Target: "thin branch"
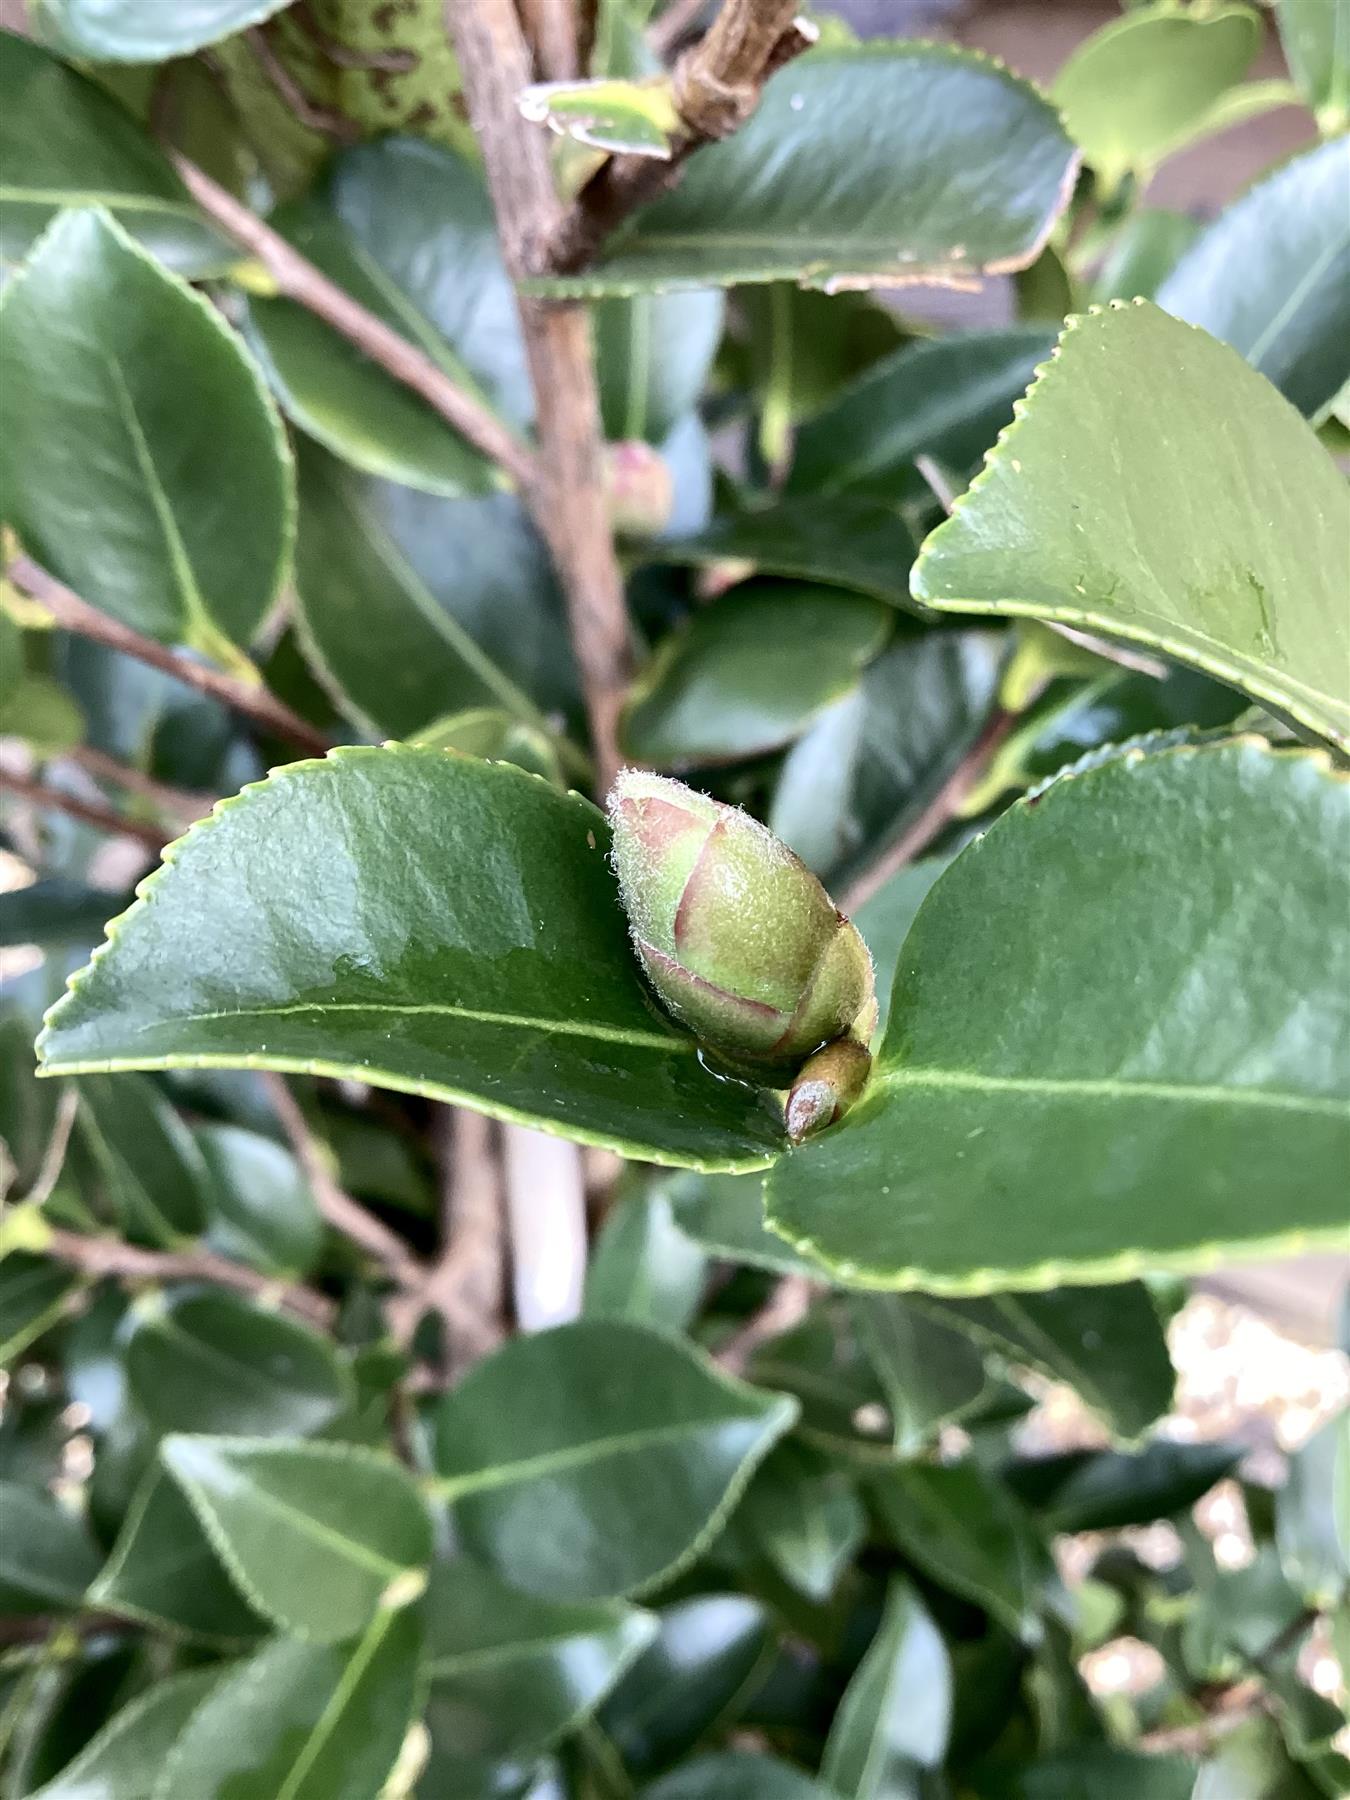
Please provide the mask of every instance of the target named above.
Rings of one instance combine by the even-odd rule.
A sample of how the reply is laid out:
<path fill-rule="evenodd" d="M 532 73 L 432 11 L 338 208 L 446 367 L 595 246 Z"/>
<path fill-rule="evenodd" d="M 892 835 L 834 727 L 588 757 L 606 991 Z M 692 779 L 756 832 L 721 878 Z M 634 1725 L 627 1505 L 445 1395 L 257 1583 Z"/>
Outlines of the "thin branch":
<path fill-rule="evenodd" d="M 0 790 L 7 791 L 43 810 L 62 813 L 111 835 L 133 838 L 155 852 L 161 851 L 171 837 L 157 826 L 128 818 L 109 807 L 81 799 L 66 792 L 0 768 Z"/>
<path fill-rule="evenodd" d="M 202 210 L 231 238 L 261 262 L 275 282 L 278 292 L 317 316 L 400 383 L 417 393 L 462 437 L 524 486 L 532 477 L 532 459 L 528 450 L 484 403 L 452 379 L 435 361 L 355 300 L 227 190 L 180 153 L 168 152 L 183 182 Z"/>
<path fill-rule="evenodd" d="M 672 186 L 688 156 L 705 144 L 730 135 L 752 116 L 767 78 L 815 42 L 816 29 L 796 17 L 797 0 L 726 0 L 708 34 L 679 60 L 673 75 L 673 100 L 685 128 L 672 145 L 669 159 L 624 155 L 612 156 L 582 190 L 548 240 L 544 267 L 557 273 L 573 273 L 590 261 L 606 238 L 625 218 Z"/>
<path fill-rule="evenodd" d="M 806 1276 L 788 1275 L 779 1282 L 767 1303 L 721 1345 L 716 1354 L 716 1362 L 735 1373 L 743 1373 L 757 1350 L 768 1341 L 793 1328 L 805 1318 L 815 1294 L 815 1285 Z"/>
<path fill-rule="evenodd" d="M 536 400 L 539 455 L 526 498 L 553 557 L 567 601 L 572 639 L 582 679 L 600 781 L 606 787 L 620 763 L 617 738 L 618 711 L 631 673 L 631 643 L 622 576 L 616 555 L 602 476 L 603 442 L 587 312 L 579 306 L 551 306 L 521 295 L 518 303 Z M 553 184 L 547 138 L 522 118 L 515 102 L 532 77 L 528 50 L 511 0 L 449 0 L 447 12 L 482 153 L 508 271 L 517 282 L 535 271 L 564 211 Z"/>
<path fill-rule="evenodd" d="M 333 1177 L 324 1148 L 315 1137 L 287 1082 L 278 1074 L 265 1072 L 262 1078 L 271 1103 L 280 1120 L 313 1193 L 321 1215 L 336 1230 L 378 1261 L 399 1288 L 421 1289 L 427 1272 L 401 1237 L 349 1196 Z"/>
<path fill-rule="evenodd" d="M 92 606 L 26 556 L 12 558 L 6 572 L 17 587 L 42 604 L 62 628 L 130 656 L 211 697 L 309 755 L 324 755 L 329 747 L 328 739 L 265 689 L 188 658 L 148 638 Z"/>
<path fill-rule="evenodd" d="M 445 1322 L 447 1341 L 446 1375 L 452 1376 L 496 1347 L 504 1336 L 501 1167 L 495 1151 L 493 1122 L 470 1110 L 443 1108 L 442 1129 L 442 1249 L 426 1279 L 423 1302 L 440 1313 Z"/>
<path fill-rule="evenodd" d="M 565 81 L 575 79 L 581 67 L 579 52 L 580 24 L 573 0 L 520 0 L 520 15 L 527 39 L 533 51 L 534 66 L 540 78 L 547 81 Z"/>
<path fill-rule="evenodd" d="M 113 784 L 150 802 L 160 811 L 190 821 L 205 815 L 215 803 L 215 795 L 193 793 L 170 786 L 88 745 L 77 745 L 62 753 L 62 758 L 76 764 L 97 780 Z"/>
<path fill-rule="evenodd" d="M 314 1325 L 328 1326 L 336 1310 L 330 1299 L 301 1283 L 287 1282 L 205 1250 L 174 1252 L 146 1249 L 117 1238 L 86 1235 L 53 1227 L 43 1252 L 94 1279 L 109 1277 L 160 1282 L 206 1281 L 263 1299 L 272 1299 Z"/>
<path fill-rule="evenodd" d="M 24 1197 L 23 1203 L 35 1209 L 40 1208 L 54 1191 L 63 1169 L 79 1104 L 77 1091 L 73 1084 L 65 1083 L 60 1091 L 50 1134 L 32 1187 Z"/>
<path fill-rule="evenodd" d="M 968 793 L 973 789 L 990 759 L 1017 722 L 1017 715 L 997 706 L 972 746 L 911 826 L 847 887 L 837 901 L 842 910 L 850 916 L 902 869 L 915 859 L 953 818 Z"/>
<path fill-rule="evenodd" d="M 673 0 L 649 27 L 646 35 L 649 46 L 664 62 L 678 46 L 697 26 L 708 9 L 710 0 Z"/>

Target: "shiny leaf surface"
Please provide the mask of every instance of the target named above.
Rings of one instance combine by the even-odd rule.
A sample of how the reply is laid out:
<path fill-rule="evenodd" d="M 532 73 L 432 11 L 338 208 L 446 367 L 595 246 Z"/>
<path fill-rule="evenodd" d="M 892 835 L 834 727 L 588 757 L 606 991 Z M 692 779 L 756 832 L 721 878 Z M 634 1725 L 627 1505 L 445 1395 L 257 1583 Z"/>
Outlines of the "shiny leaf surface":
<path fill-rule="evenodd" d="M 152 1082 L 138 1077 L 98 1077 L 81 1084 L 77 1128 L 88 1147 L 102 1191 L 123 1231 L 134 1239 L 163 1247 L 182 1243 L 200 1234 L 208 1217 L 212 1182 L 203 1156 L 185 1125 Z"/>
<path fill-rule="evenodd" d="M 195 1712 L 220 1679 L 216 1668 L 177 1673 L 157 1682 L 152 1689 L 123 1707 L 55 1778 L 32 1794 L 32 1800 L 150 1800 L 150 1784 Z"/>
<path fill-rule="evenodd" d="M 838 1792 L 857 1800 L 899 1800 L 913 1791 L 916 1770 L 939 1766 L 945 1755 L 950 1728 L 952 1700 L 952 1672 L 945 1643 L 915 1588 L 899 1577 L 892 1581 L 878 1631 L 843 1697 L 822 1758 L 821 1777 Z"/>
<path fill-rule="evenodd" d="M 800 497 L 751 510 L 720 515 L 695 537 L 660 543 L 661 559 L 700 567 L 744 562 L 763 575 L 788 577 L 849 589 L 902 608 L 912 606 L 906 578 L 915 552 L 911 532 L 893 509 L 865 496 L 837 495 L 824 500 L 817 496 Z"/>
<path fill-rule="evenodd" d="M 155 62 L 194 51 L 259 23 L 280 10 L 286 0 L 44 0 L 44 9 L 65 47 L 75 54 L 99 61 Z"/>
<path fill-rule="evenodd" d="M 302 1275 L 315 1265 L 322 1242 L 323 1224 L 311 1192 L 293 1155 L 270 1138 L 236 1125 L 214 1124 L 198 1127 L 194 1135 L 213 1182 L 209 1204 L 208 1241 L 223 1254 L 273 1274 Z"/>
<path fill-rule="evenodd" d="M 623 1197 L 613 1206 L 595 1242 L 587 1269 L 583 1310 L 585 1316 L 625 1319 L 678 1331 L 684 1328 L 698 1309 L 707 1277 L 707 1260 L 702 1250 L 676 1223 L 668 1195 L 660 1186 Z"/>
<path fill-rule="evenodd" d="M 85 1589 L 98 1571 L 99 1556 L 82 1522 L 49 1496 L 8 1481 L 0 1481 L 0 1608 L 14 1614 L 42 1613 L 80 1606 Z"/>

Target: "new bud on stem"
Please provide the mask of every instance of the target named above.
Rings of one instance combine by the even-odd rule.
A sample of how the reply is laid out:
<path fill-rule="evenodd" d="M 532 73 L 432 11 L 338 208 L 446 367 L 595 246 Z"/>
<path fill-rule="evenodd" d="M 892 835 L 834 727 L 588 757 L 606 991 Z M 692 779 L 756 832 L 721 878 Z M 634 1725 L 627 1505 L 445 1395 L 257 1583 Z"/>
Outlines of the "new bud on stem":
<path fill-rule="evenodd" d="M 774 1085 L 787 1085 L 809 1057 L 822 1065 L 811 1096 L 798 1102 L 795 1116 L 810 1130 L 840 1115 L 863 1086 L 869 1060 L 864 1046 L 876 1020 L 872 959 L 855 927 L 837 910 L 817 879 L 793 853 L 753 818 L 668 778 L 627 770 L 617 777 L 609 802 L 616 868 L 635 947 L 654 989 L 671 1012 L 712 1050 Z M 814 1054 L 841 1039 L 851 1039 L 851 1049 L 823 1062 Z M 825 1084 L 842 1082 L 828 1105 Z"/>

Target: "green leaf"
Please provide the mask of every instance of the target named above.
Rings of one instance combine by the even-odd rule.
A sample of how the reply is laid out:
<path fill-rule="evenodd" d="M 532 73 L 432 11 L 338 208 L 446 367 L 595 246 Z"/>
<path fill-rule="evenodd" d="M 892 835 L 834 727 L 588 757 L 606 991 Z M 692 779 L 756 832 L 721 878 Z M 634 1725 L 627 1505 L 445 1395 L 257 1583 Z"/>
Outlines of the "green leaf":
<path fill-rule="evenodd" d="M 605 436 L 611 440 L 642 440 L 659 445 L 698 404 L 721 336 L 724 316 L 724 296 L 718 290 L 662 295 L 640 295 L 598 301 L 591 309 L 597 380 Z"/>
<path fill-rule="evenodd" d="M 1307 417 L 1321 418 L 1350 374 L 1350 140 L 1341 137 L 1283 163 L 1227 208 L 1187 251 L 1157 292 L 1159 305 L 1235 347 Z"/>
<path fill-rule="evenodd" d="M 1288 1478 L 1276 1501 L 1276 1532 L 1280 1558 L 1287 1577 L 1310 1605 L 1329 1612 L 1344 1597 L 1350 1582 L 1350 1407 L 1330 1420 L 1290 1458 Z"/>
<path fill-rule="evenodd" d="M 951 858 L 946 856 L 929 856 L 909 865 L 885 883 L 853 912 L 852 916 L 873 958 L 874 967 L 883 972 L 894 969 L 904 941 L 923 902 L 934 884 L 950 864 Z M 878 991 L 879 1010 L 877 1034 L 883 1033 L 889 1016 L 890 990 L 884 977 Z M 788 790 L 781 786 L 775 801 L 776 807 L 785 803 Z"/>
<path fill-rule="evenodd" d="M 120 1228 L 135 1239 L 161 1247 L 178 1247 L 200 1235 L 207 1220 L 211 1181 L 205 1162 L 187 1127 L 152 1082 L 146 1079 L 99 1077 L 80 1084 L 78 1127 Z"/>
<path fill-rule="evenodd" d="M 659 769 L 682 769 L 726 762 L 770 752 L 795 739 L 824 708 L 854 687 L 863 668 L 881 648 L 894 620 L 888 607 L 860 595 L 802 585 L 753 584 L 739 587 L 694 613 L 683 627 L 667 636 L 632 690 L 620 728 L 625 751 L 636 763 Z"/>
<path fill-rule="evenodd" d="M 1225 1443 L 1184 1444 L 1157 1438 L 1138 1452 L 1078 1450 L 1015 1462 L 1002 1472 L 1013 1492 L 1034 1511 L 1047 1528 L 1057 1533 L 1111 1530 L 1172 1517 L 1190 1508 L 1218 1481 L 1233 1472 L 1241 1452 Z"/>
<path fill-rule="evenodd" d="M 220 1669 L 212 1667 L 160 1677 L 152 1688 L 121 1708 L 57 1776 L 32 1794 L 31 1800 L 150 1800 L 151 1784 L 194 1713 L 220 1680 Z"/>
<path fill-rule="evenodd" d="M 707 1258 L 675 1222 L 669 1197 L 661 1187 L 623 1195 L 612 1208 L 597 1239 L 587 1268 L 583 1310 L 585 1317 L 625 1319 L 635 1324 L 650 1324 L 676 1331 L 683 1329 L 697 1311 L 706 1282 Z"/>
<path fill-rule="evenodd" d="M 569 762 L 575 754 L 570 747 L 545 731 L 515 720 L 507 711 L 490 708 L 475 708 L 446 716 L 419 730 L 409 741 L 419 747 L 460 751 L 483 760 L 508 761 L 564 790 L 568 784 L 562 768 L 562 754 L 570 751 Z"/>
<path fill-rule="evenodd" d="M 917 1292 L 909 1301 L 943 1323 L 969 1334 L 979 1345 L 1014 1364 L 1028 1365 L 1053 1381 L 1067 1382 L 1116 1435 L 1135 1438 L 1172 1406 L 1175 1377 L 1158 1310 L 1142 1282 L 1086 1288 L 1060 1287 L 1041 1293 L 996 1293 L 968 1300 Z"/>
<path fill-rule="evenodd" d="M 77 704 L 55 680 L 39 674 L 26 674 L 0 699 L 0 735 L 22 738 L 38 759 L 61 756 L 82 742 L 85 732 L 85 722 Z"/>
<path fill-rule="evenodd" d="M 159 1467 L 150 1467 L 119 1534 L 108 1561 L 88 1592 L 90 1605 L 212 1641 L 232 1643 L 256 1637 L 263 1629 L 260 1618 L 242 1599 L 226 1577 L 194 1511 L 177 1486 Z"/>
<path fill-rule="evenodd" d="M 46 1495 L 7 1481 L 0 1481 L 0 1609 L 17 1615 L 80 1607 L 88 1584 L 98 1572 L 100 1558 L 83 1524 L 75 1515 Z"/>
<path fill-rule="evenodd" d="M 732 1527 L 793 1587 L 815 1601 L 824 1602 L 833 1594 L 842 1572 L 867 1537 L 867 1517 L 849 1474 L 800 1443 L 790 1440 L 777 1445 L 753 1477 Z"/>
<path fill-rule="evenodd" d="M 690 1346 L 641 1326 L 593 1319 L 515 1340 L 478 1365 L 437 1406 L 434 1417 L 438 1491 L 451 1501 L 463 1543 L 515 1584 L 550 1599 L 584 1599 L 620 1595 L 651 1586 L 681 1568 L 717 1533 L 756 1465 L 795 1419 L 795 1404 L 724 1375 Z"/>
<path fill-rule="evenodd" d="M 0 893 L 0 946 L 35 943 L 44 948 L 69 945 L 88 947 L 102 938 L 108 919 L 126 908 L 135 896 L 86 885 L 60 876 L 37 880 L 25 887 Z"/>
<path fill-rule="evenodd" d="M 940 278 L 960 285 L 982 272 L 1020 267 L 1033 259 L 1065 199 L 1075 164 L 1074 152 L 1052 108 L 1030 86 L 983 58 L 944 46 L 875 42 L 865 46 L 811 51 L 770 80 L 758 109 L 746 127 L 691 159 L 680 185 L 614 233 L 584 273 L 530 283 L 535 291 L 583 296 L 790 279 L 824 289 Z"/>
<path fill-rule="evenodd" d="M 706 1594 L 669 1605 L 659 1614 L 659 1633 L 599 1711 L 599 1723 L 629 1768 L 640 1776 L 675 1761 L 717 1725 L 730 1723 L 760 1669 L 769 1643 L 769 1622 L 763 1606 L 743 1594 Z"/>
<path fill-rule="evenodd" d="M 297 1635 L 328 1644 L 350 1638 L 367 1627 L 379 1608 L 416 1598 L 431 1551 L 431 1521 L 410 1477 L 388 1458 L 355 1446 L 171 1435 L 161 1446 L 160 1456 L 193 1507 L 237 1588 L 255 1609 Z"/>
<path fill-rule="evenodd" d="M 323 1223 L 312 1194 L 293 1155 L 266 1136 L 234 1125 L 210 1124 L 197 1127 L 194 1135 L 212 1179 L 207 1238 L 216 1251 L 273 1275 L 303 1276 L 315 1265 L 322 1245 Z"/>
<path fill-rule="evenodd" d="M 1281 41 L 1290 71 L 1310 107 L 1315 111 L 1323 134 L 1331 137 L 1350 123 L 1350 11 L 1345 0 L 1281 0 L 1275 9 Z"/>
<path fill-rule="evenodd" d="M 642 1800 L 836 1800 L 830 1792 L 797 1768 L 773 1758 L 743 1751 L 713 1752 L 689 1760 L 653 1784 L 642 1789 Z"/>
<path fill-rule="evenodd" d="M 184 643 L 228 663 L 256 631 L 286 576 L 292 530 L 291 470 L 282 428 L 256 370 L 214 308 L 149 257 L 102 209 L 61 213 L 0 299 L 0 378 L 8 400 L 0 477 L 11 521 L 30 552 L 85 599 L 134 629 L 163 642 Z"/>
<path fill-rule="evenodd" d="M 281 10 L 285 0 L 158 0 L 41 0 L 43 11 L 67 52 L 104 62 L 152 63 L 187 54 L 254 26 Z"/>
<path fill-rule="evenodd" d="M 674 102 L 670 76 L 663 75 L 637 80 L 598 79 L 535 83 L 521 91 L 516 101 L 523 116 L 534 123 L 545 123 L 554 132 L 589 147 L 616 153 L 637 154 L 669 161 L 675 139 L 681 135 L 682 122 Z"/>
<path fill-rule="evenodd" d="M 1350 1148 L 1339 1046 L 1350 1045 L 1350 969 L 1338 970 L 1343 865 L 1350 827 L 1350 785 L 1314 753 L 1273 751 L 1254 738 L 1215 746 L 1117 754 L 1015 805 L 953 863 L 924 903 L 902 953 L 887 1031 L 868 1091 L 839 1126 L 776 1163 L 765 1184 L 770 1225 L 853 1281 L 964 1294 L 1124 1277 L 1145 1266 L 1191 1269 L 1224 1254 L 1270 1254 L 1309 1242 L 1344 1241 L 1346 1219 L 1337 1180 Z M 1006 913 L 1009 894 L 1019 895 L 1015 930 Z"/>
<path fill-rule="evenodd" d="M 704 1174 L 684 1172 L 663 1178 L 662 1191 L 668 1196 L 678 1228 L 711 1255 L 775 1272 L 809 1274 L 813 1279 L 830 1280 L 829 1272 L 797 1255 L 782 1238 L 765 1227 L 761 1178 L 757 1175 Z"/>
<path fill-rule="evenodd" d="M 892 508 L 866 496 L 801 496 L 717 518 L 697 536 L 661 542 L 652 553 L 662 561 L 699 567 L 745 562 L 760 574 L 789 577 L 850 590 L 912 611 L 913 605 L 906 579 L 916 550 L 909 528 Z"/>
<path fill-rule="evenodd" d="M 915 456 L 928 455 L 946 469 L 970 471 L 1013 415 L 1013 404 L 1031 382 L 1037 365 L 1050 353 L 1054 338 L 1044 330 L 1019 327 L 1006 330 L 955 335 L 909 344 L 869 369 L 797 432 L 788 492 L 862 493 L 893 502 L 924 490 L 923 478 L 912 468 Z"/>
<path fill-rule="evenodd" d="M 908 1463 L 873 1478 L 868 1489 L 895 1543 L 930 1579 L 977 1604 L 1026 1643 L 1037 1642 L 1041 1630 L 1040 1613 L 1057 1579 L 1049 1550 L 1025 1511 L 1002 1484 L 971 1461 L 948 1465 Z"/>
<path fill-rule="evenodd" d="M 1146 8 L 1101 27 L 1082 43 L 1060 70 L 1051 90 L 1069 133 L 1109 190 L 1132 170 L 1144 175 L 1167 155 L 1215 128 L 1229 91 L 1241 81 L 1260 48 L 1262 29 L 1259 14 L 1245 6 L 1219 6 L 1202 15 L 1162 7 Z"/>
<path fill-rule="evenodd" d="M 889 1467 L 895 1461 L 886 1392 L 860 1340 L 854 1316 L 842 1297 L 817 1303 L 801 1324 L 774 1338 L 754 1352 L 748 1372 L 755 1382 L 796 1396 L 802 1409 L 795 1436 L 818 1450 L 852 1464 Z"/>
<path fill-rule="evenodd" d="M 76 1286 L 75 1278 L 69 1270 L 48 1258 L 24 1251 L 13 1251 L 0 1260 L 0 1366 L 8 1367 L 24 1349 L 64 1315 L 68 1301 Z"/>
<path fill-rule="evenodd" d="M 533 1756 L 589 1715 L 656 1635 L 656 1620 L 635 1608 L 616 1603 L 556 1604 L 521 1594 L 463 1556 L 435 1566 L 425 1604 L 426 1644 L 425 1678 L 429 1681 L 432 1735 L 451 1745 L 453 1757 L 499 1759 Z"/>
<path fill-rule="evenodd" d="M 1190 1759 L 1180 1755 L 1138 1752 L 1102 1745 L 1084 1745 L 1047 1757 L 1016 1771 L 990 1794 L 990 1800 L 1085 1800 L 1088 1795 L 1093 1800 L 1201 1800 L 1203 1781 L 1197 1786 L 1196 1766 Z M 1204 1800 L 1257 1800 L 1257 1794 L 1241 1795 L 1230 1788 L 1206 1792 Z"/>
<path fill-rule="evenodd" d="M 60 209 L 97 203 L 108 206 L 131 235 L 164 264 L 189 277 L 222 273 L 239 259 L 239 252 L 206 225 L 160 148 L 107 90 L 69 68 L 43 48 L 11 32 L 0 33 L 0 280 L 20 261 Z"/>
<path fill-rule="evenodd" d="M 1158 208 L 1145 208 L 1129 214 L 1114 234 L 1091 286 L 1091 297 L 1102 304 L 1116 299 L 1152 298 L 1185 251 L 1194 243 L 1202 228 L 1200 222 L 1189 214 Z M 1063 308 L 1065 313 L 1073 309 L 1071 301 Z"/>
<path fill-rule="evenodd" d="M 415 1612 L 381 1610 L 357 1645 L 344 1648 L 278 1639 L 228 1675 L 200 1707 L 162 1765 L 152 1800 L 369 1800 L 380 1791 L 396 1761 L 418 1700 L 421 1624 Z"/>
<path fill-rule="evenodd" d="M 306 434 L 363 472 L 451 498 L 488 492 L 501 483 L 495 468 L 425 402 L 298 303 L 284 298 L 253 298 L 248 301 L 246 336 L 287 415 Z M 336 218 L 315 198 L 281 208 L 268 222 L 349 295 L 429 357 L 460 387 L 476 394 L 477 383 L 450 346 Z"/>
<path fill-rule="evenodd" d="M 826 1743 L 821 1765 L 822 1779 L 851 1800 L 901 1800 L 913 1793 L 917 1769 L 939 1767 L 946 1754 L 952 1711 L 952 1671 L 945 1643 L 914 1587 L 901 1577 L 891 1581 L 882 1620 L 863 1660 L 846 1689 Z"/>
<path fill-rule="evenodd" d="M 641 982 L 606 859 L 608 830 L 596 809 L 508 766 L 397 747 L 337 751 L 326 762 L 294 765 L 226 805 L 189 834 L 50 1021 L 43 1053 L 50 1069 L 144 1066 L 265 1067 L 335 1074 L 464 1104 L 656 1161 L 735 1168 L 763 1166 L 782 1143 L 781 1122 L 757 1091 L 720 1079 L 699 1064 L 693 1042 L 658 1015 Z"/>
<path fill-rule="evenodd" d="M 541 729 L 544 709 L 575 713 L 577 688 L 562 601 L 542 546 L 518 501 L 508 495 L 452 502 L 362 478 L 317 450 L 303 454 L 300 465 L 301 510 L 296 563 L 299 622 L 309 658 L 344 711 L 376 733 L 408 736 L 449 713 L 488 705 Z"/>
<path fill-rule="evenodd" d="M 1057 620 L 1152 647 L 1225 681 L 1337 741 L 1350 743 L 1350 617 L 1342 603 L 1338 560 L 1350 518 L 1350 501 L 1333 463 L 1292 408 L 1228 348 L 1143 301 L 1070 321 L 1053 358 L 952 518 L 928 537 L 911 579 L 916 597 L 945 611 L 1023 615 Z M 1267 481 L 1270 467 L 1282 470 L 1278 486 Z"/>
<path fill-rule="evenodd" d="M 906 1295 L 862 1295 L 854 1303 L 862 1339 L 887 1396 L 896 1450 L 911 1455 L 930 1443 L 939 1425 L 960 1418 L 981 1400 L 988 1384 L 983 1358 L 968 1336 L 940 1321 Z"/>
<path fill-rule="evenodd" d="M 318 1432 L 335 1419 L 352 1397 L 350 1379 L 326 1339 L 294 1320 L 226 1291 L 186 1295 L 158 1305 L 138 1318 L 124 1353 L 131 1392 L 147 1419 L 159 1430 L 242 1436 L 303 1436 Z"/>

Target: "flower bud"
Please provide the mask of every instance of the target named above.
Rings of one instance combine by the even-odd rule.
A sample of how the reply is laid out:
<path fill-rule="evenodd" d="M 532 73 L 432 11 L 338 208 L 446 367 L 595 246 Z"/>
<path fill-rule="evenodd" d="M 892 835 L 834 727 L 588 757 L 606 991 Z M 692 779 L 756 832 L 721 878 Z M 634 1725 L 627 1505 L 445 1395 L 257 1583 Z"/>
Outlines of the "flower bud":
<path fill-rule="evenodd" d="M 620 536 L 643 538 L 658 536 L 670 524 L 674 507 L 674 487 L 671 469 L 659 451 L 638 439 L 605 444 L 602 477 L 611 525 Z"/>
<path fill-rule="evenodd" d="M 793 1082 L 786 1105 L 785 1120 L 789 1138 L 795 1143 L 837 1121 L 862 1093 L 870 1073 L 872 1059 L 867 1049 L 854 1037 L 842 1037 L 826 1045 L 807 1060 Z"/>
<path fill-rule="evenodd" d="M 620 773 L 609 798 L 615 865 L 635 947 L 654 989 L 670 1011 L 707 1046 L 739 1064 L 752 1064 L 764 1080 L 781 1073 L 786 1080 L 814 1050 L 850 1032 L 866 1039 L 876 1018 L 872 959 L 855 927 L 836 909 L 814 874 L 768 830 L 741 810 L 720 804 L 676 781 L 638 771 Z"/>

